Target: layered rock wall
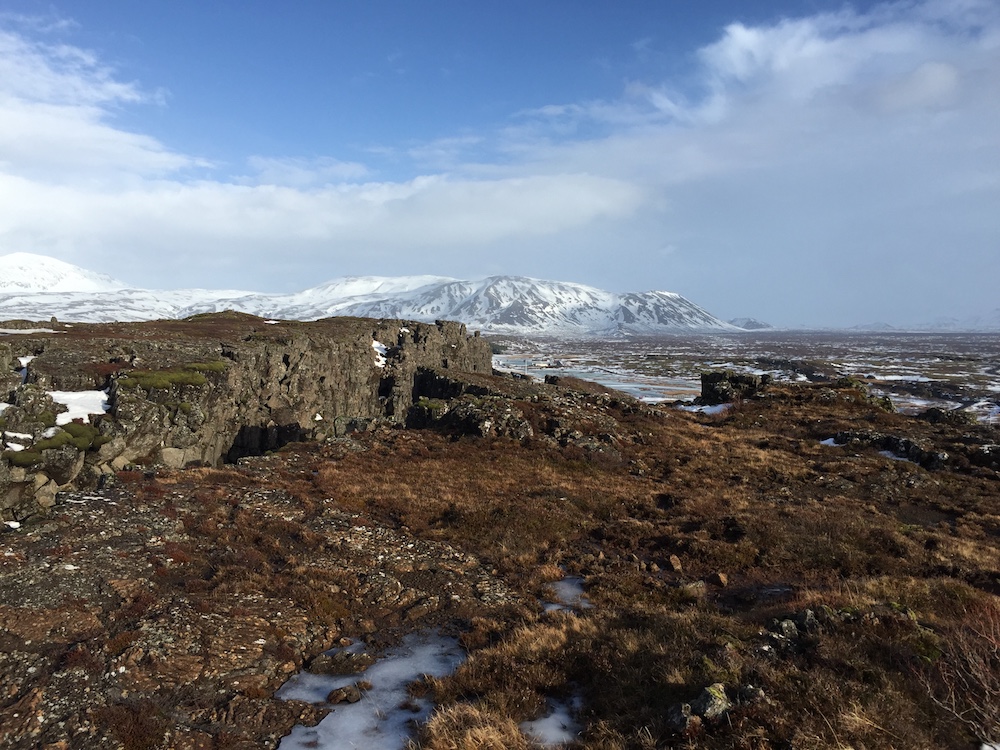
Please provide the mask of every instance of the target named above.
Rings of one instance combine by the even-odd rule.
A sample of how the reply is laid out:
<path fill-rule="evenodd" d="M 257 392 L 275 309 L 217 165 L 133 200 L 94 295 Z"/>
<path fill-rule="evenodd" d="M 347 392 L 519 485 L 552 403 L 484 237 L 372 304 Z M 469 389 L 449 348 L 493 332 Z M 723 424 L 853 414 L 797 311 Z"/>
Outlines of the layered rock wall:
<path fill-rule="evenodd" d="M 4 428 L 15 424 L 23 451 L 5 451 L 0 466 L 0 513 L 19 516 L 51 503 L 57 490 L 99 483 L 102 477 L 132 464 L 213 465 L 276 449 L 291 441 L 335 436 L 377 420 L 404 421 L 427 376 L 417 374 L 432 371 L 491 372 L 491 355 L 488 343 L 455 322 L 421 323 L 343 318 L 310 322 L 270 322 L 250 316 L 225 313 L 186 320 L 139 324 L 65 327 L 60 334 L 7 335 L 0 343 L 0 363 L 11 373 L 20 356 L 32 356 L 22 385 L 20 375 L 6 382 Z M 101 389 L 107 391 L 108 414 L 90 418 L 95 434 L 68 444 L 53 419 L 62 407 L 53 404 L 47 392 Z"/>

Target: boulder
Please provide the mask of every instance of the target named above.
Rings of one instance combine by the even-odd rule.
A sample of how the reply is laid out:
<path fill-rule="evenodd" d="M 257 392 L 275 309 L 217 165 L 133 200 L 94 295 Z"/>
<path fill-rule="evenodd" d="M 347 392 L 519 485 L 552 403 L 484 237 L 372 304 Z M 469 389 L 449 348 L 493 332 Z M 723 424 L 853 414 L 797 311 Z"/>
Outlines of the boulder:
<path fill-rule="evenodd" d="M 351 704 L 356 703 L 361 700 L 361 692 L 357 684 L 354 684 L 343 687 L 334 689 L 328 694 L 326 699 L 328 703 L 334 704 L 347 703 Z"/>
<path fill-rule="evenodd" d="M 695 700 L 691 702 L 691 711 L 707 720 L 714 720 L 722 716 L 733 706 L 727 697 L 725 687 L 722 683 L 715 683 L 703 689 L 703 690 Z"/>
<path fill-rule="evenodd" d="M 766 387 L 770 382 L 770 375 L 756 375 L 726 371 L 714 371 L 701 374 L 701 396 L 695 401 L 702 405 L 717 405 L 732 402 L 753 396 Z"/>

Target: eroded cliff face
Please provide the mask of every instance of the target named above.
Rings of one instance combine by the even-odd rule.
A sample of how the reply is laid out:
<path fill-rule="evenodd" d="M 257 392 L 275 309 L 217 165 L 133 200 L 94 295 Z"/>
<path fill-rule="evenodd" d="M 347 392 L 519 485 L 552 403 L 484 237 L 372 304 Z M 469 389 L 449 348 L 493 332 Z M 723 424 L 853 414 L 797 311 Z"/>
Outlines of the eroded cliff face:
<path fill-rule="evenodd" d="M 491 355 L 488 343 L 454 322 L 431 324 L 338 317 L 314 322 L 270 321 L 242 314 L 218 313 L 177 321 L 131 324 L 54 326 L 53 333 L 12 334 L 0 337 L 1 400 L 9 403 L 0 416 L 6 447 L 0 464 L 0 513 L 15 520 L 50 506 L 58 490 L 100 485 L 102 478 L 130 465 L 215 465 L 275 449 L 291 441 L 332 437 L 383 420 L 404 422 L 425 378 L 421 373 L 434 371 L 491 372 Z M 90 417 L 87 425 L 62 425 L 65 408 L 51 398 L 51 392 L 105 391 L 107 414 Z"/>

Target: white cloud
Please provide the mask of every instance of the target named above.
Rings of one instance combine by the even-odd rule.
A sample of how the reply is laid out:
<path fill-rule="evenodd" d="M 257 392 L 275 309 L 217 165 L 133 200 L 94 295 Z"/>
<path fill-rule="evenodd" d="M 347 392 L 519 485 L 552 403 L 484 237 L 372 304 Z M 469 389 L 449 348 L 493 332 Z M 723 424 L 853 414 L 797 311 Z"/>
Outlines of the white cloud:
<path fill-rule="evenodd" d="M 111 68 L 102 64 L 93 53 L 66 44 L 32 41 L 15 32 L 0 29 L 0 166 L 4 173 L 50 182 L 71 182 L 79 180 L 87 184 L 127 178 L 163 175 L 192 166 L 206 166 L 206 161 L 174 152 L 150 136 L 123 130 L 113 124 L 114 109 L 119 106 L 153 102 L 157 97 L 141 90 L 136 84 L 119 81 Z M 48 28 L 63 29 L 63 24 Z"/>
<path fill-rule="evenodd" d="M 389 144 L 371 153 L 413 167 L 411 179 L 379 182 L 370 166 L 331 157 L 297 158 L 258 155 L 248 158 L 249 174 L 235 181 L 192 179 L 185 170 L 206 164 L 145 135 L 116 128 L 113 113 L 122 106 L 149 106 L 154 98 L 81 49 L 35 42 L 13 32 L 0 32 L 0 250 L 49 251 L 77 261 L 87 251 L 131 267 L 138 283 L 220 283 L 212 278 L 174 277 L 178 265 L 236 267 L 270 280 L 291 279 L 293 259 L 324 264 L 323 277 L 352 262 L 354 271 L 466 274 L 469 267 L 569 278 L 614 288 L 673 287 L 723 316 L 750 314 L 780 323 L 861 322 L 881 317 L 896 322 L 931 317 L 930 301 L 945 310 L 990 303 L 1000 268 L 998 253 L 1000 189 L 1000 5 L 988 0 L 887 3 L 863 14 L 851 9 L 757 26 L 734 23 L 698 53 L 694 81 L 629 80 L 617 100 L 558 103 L 517 114 L 496 132 L 449 134 L 425 144 Z M 130 278 L 116 267 L 98 269 Z"/>
<path fill-rule="evenodd" d="M 54 104 L 79 105 L 107 104 L 144 101 L 147 97 L 136 84 L 118 81 L 110 67 L 101 64 L 92 52 L 63 43 L 54 44 L 31 40 L 12 31 L 0 30 L 0 90 L 5 100 L 13 99 Z"/>

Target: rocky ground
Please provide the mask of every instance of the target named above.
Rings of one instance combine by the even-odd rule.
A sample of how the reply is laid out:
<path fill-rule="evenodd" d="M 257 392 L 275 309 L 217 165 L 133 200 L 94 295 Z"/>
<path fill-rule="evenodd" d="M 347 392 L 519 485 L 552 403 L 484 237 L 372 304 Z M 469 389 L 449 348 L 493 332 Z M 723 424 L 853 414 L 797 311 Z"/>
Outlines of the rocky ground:
<path fill-rule="evenodd" d="M 856 382 L 769 386 L 744 392 L 740 404 L 712 416 L 641 403 L 572 378 L 546 384 L 517 378 L 437 372 L 414 401 L 405 425 L 378 421 L 351 435 L 298 444 L 217 468 L 168 469 L 155 461 L 114 473 L 99 490 L 59 493 L 49 511 L 0 536 L 0 747 L 273 747 L 294 723 L 315 723 L 331 706 L 277 700 L 273 692 L 299 668 L 338 669 L 317 656 L 346 639 L 364 639 L 373 655 L 408 632 L 436 627 L 460 636 L 469 656 L 455 674 L 416 686 L 439 706 L 415 740 L 423 748 L 528 747 L 517 723 L 544 714 L 551 699 L 580 700 L 580 747 L 969 748 L 1000 730 L 1000 466 L 997 429 L 930 413 L 921 419 L 894 414 Z M 582 576 L 592 608 L 575 613 L 542 611 L 547 583 L 567 575 Z"/>

